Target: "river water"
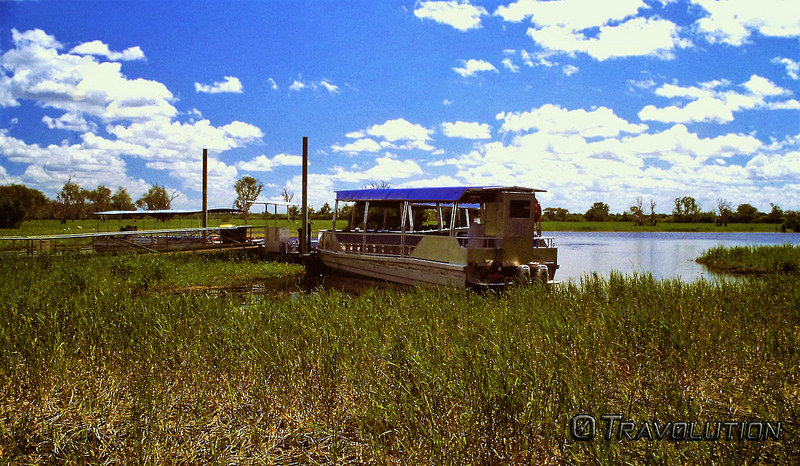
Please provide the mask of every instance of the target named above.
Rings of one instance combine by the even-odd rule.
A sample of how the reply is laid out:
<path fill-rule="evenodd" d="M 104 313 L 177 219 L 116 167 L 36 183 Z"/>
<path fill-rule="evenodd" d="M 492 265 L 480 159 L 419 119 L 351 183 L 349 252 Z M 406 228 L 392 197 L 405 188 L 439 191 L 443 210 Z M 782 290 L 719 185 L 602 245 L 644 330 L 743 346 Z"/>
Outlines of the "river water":
<path fill-rule="evenodd" d="M 710 272 L 694 260 L 706 250 L 716 246 L 800 244 L 800 234 L 794 233 L 690 233 L 668 232 L 543 232 L 544 236 L 554 236 L 558 247 L 558 261 L 560 266 L 555 278 L 560 281 L 577 280 L 586 274 L 595 272 L 607 277 L 613 270 L 624 274 L 649 273 L 658 278 L 678 278 L 684 281 L 693 281 L 703 278 L 711 280 L 721 279 L 721 275 Z"/>

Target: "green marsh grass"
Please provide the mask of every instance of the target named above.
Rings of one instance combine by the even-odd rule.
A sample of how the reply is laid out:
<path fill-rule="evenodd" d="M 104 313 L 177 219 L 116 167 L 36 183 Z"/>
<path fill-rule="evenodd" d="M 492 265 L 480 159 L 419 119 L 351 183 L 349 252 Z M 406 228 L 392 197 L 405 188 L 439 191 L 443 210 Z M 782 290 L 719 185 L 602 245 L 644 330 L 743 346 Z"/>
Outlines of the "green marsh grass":
<path fill-rule="evenodd" d="M 450 289 L 372 290 L 353 296 L 334 291 L 300 294 L 295 299 L 158 292 L 191 283 L 173 278 L 176 269 L 231 267 L 211 260 L 194 265 L 192 259 L 143 256 L 93 258 L 84 263 L 56 256 L 0 263 L 0 296 L 4 305 L 0 325 L 0 451 L 3 462 L 286 463 L 519 463 L 790 463 L 800 449 L 797 433 L 800 411 L 800 283 L 776 277 L 730 283 L 660 281 L 648 276 L 587 276 L 578 283 L 513 289 L 501 297 Z M 781 439 L 763 442 L 571 441 L 568 420 L 577 413 L 620 414 L 633 421 L 782 421 Z"/>
<path fill-rule="evenodd" d="M 788 244 L 771 246 L 738 246 L 730 247 L 718 246 L 705 251 L 696 261 L 703 264 L 714 271 L 747 274 L 785 273 L 795 275 L 800 275 L 800 246 Z"/>

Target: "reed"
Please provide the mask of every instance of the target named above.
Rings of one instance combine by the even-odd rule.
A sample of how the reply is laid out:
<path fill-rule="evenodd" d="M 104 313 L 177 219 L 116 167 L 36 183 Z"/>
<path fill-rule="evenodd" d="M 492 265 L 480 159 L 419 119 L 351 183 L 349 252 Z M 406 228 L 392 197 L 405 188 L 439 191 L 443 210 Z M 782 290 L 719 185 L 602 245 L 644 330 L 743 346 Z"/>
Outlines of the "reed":
<path fill-rule="evenodd" d="M 355 296 L 333 291 L 299 294 L 294 298 L 229 296 L 221 293 L 163 293 L 177 282 L 173 270 L 195 267 L 191 258 L 93 257 L 79 270 L 66 258 L 48 257 L 0 264 L 0 296 L 5 304 L 0 330 L 0 452 L 8 462 L 144 462 L 151 463 L 248 462 L 507 463 L 618 462 L 709 463 L 789 462 L 800 448 L 798 436 L 800 353 L 800 283 L 777 276 L 731 283 L 659 281 L 649 276 L 591 276 L 555 287 L 516 288 L 501 297 L 449 289 L 371 290 Z M 761 442 L 571 441 L 568 429 L 569 418 L 577 413 L 620 414 L 629 420 L 782 421 L 781 440 Z M 230 267 L 209 259 L 198 268 Z"/>
<path fill-rule="evenodd" d="M 782 273 L 800 275 L 800 246 L 788 244 L 771 246 L 738 246 L 730 247 L 718 246 L 705 251 L 696 261 L 705 265 L 714 271 L 744 274 L 757 274 Z"/>

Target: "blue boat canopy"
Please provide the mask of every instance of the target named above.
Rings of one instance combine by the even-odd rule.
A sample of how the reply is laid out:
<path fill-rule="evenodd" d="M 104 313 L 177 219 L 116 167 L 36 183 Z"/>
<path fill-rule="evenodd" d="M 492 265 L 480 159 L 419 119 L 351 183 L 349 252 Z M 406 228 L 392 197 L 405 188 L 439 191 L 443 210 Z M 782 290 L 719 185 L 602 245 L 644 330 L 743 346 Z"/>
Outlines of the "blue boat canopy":
<path fill-rule="evenodd" d="M 369 189 L 336 191 L 336 201 L 399 201 L 422 202 L 434 202 L 451 203 L 459 201 L 467 194 L 494 191 L 527 192 L 545 192 L 545 190 L 517 187 L 504 187 L 488 186 L 482 187 L 468 186 L 460 187 L 403 188 L 389 189 Z"/>

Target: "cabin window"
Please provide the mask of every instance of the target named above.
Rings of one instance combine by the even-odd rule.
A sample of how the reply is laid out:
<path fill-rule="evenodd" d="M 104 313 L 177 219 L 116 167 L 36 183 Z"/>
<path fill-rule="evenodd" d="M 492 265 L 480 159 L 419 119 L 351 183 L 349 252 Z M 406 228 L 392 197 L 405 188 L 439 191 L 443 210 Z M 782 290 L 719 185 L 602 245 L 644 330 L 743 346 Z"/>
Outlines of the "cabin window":
<path fill-rule="evenodd" d="M 531 218 L 531 205 L 529 200 L 511 200 L 509 204 L 509 216 L 512 218 Z"/>

